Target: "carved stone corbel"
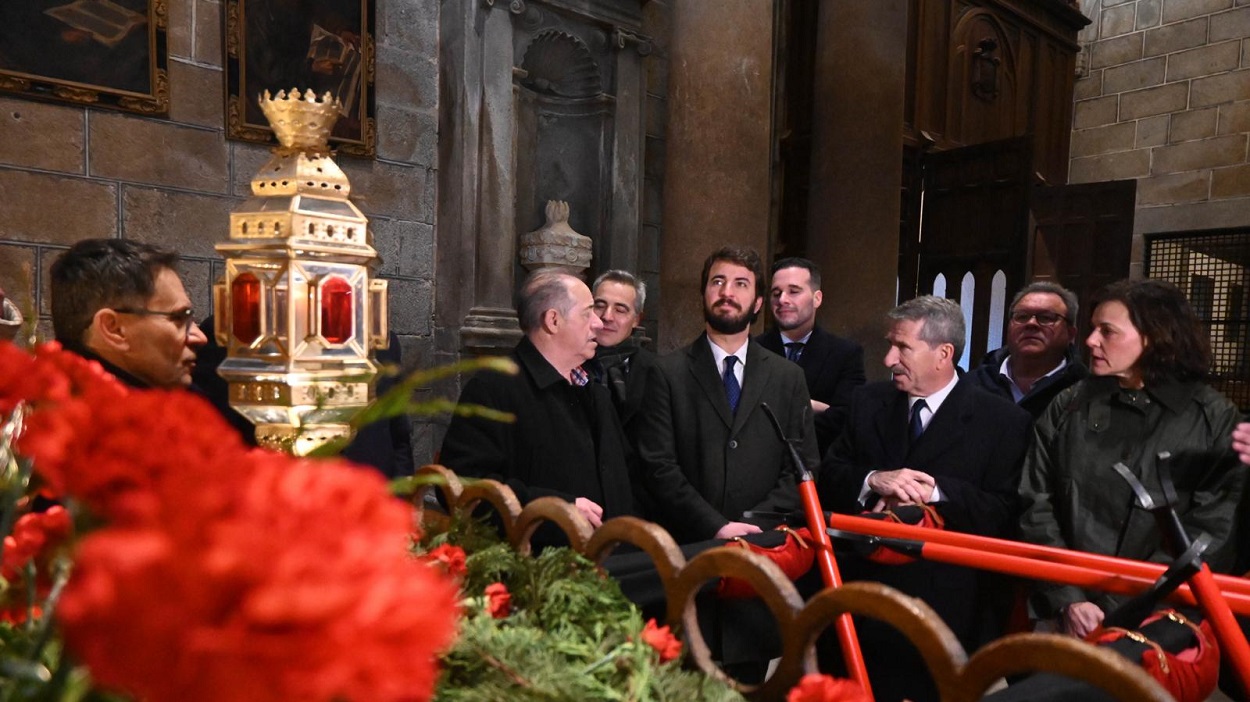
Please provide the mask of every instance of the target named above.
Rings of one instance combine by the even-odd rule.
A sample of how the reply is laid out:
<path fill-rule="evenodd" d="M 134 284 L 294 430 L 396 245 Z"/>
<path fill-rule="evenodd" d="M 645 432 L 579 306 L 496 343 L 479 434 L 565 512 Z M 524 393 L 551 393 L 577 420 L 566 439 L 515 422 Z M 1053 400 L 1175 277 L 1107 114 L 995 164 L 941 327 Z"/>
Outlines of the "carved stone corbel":
<path fill-rule="evenodd" d="M 548 200 L 545 210 L 547 221 L 542 227 L 520 237 L 519 256 L 521 265 L 531 272 L 550 269 L 564 271 L 582 278 L 592 259 L 592 239 L 574 231 L 568 223 L 569 206 L 566 201 Z"/>

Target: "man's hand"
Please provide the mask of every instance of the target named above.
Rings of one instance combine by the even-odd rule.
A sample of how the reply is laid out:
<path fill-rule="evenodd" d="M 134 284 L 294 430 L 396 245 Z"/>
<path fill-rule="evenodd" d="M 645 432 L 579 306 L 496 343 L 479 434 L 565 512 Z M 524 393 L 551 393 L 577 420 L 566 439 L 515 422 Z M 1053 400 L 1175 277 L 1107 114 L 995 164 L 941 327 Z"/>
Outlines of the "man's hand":
<path fill-rule="evenodd" d="M 873 472 L 867 479 L 868 487 L 875 493 L 882 497 L 872 510 L 878 512 L 892 506 L 908 504 L 924 504 L 928 502 L 936 485 L 935 479 L 927 473 L 907 468 L 897 470 Z"/>
<path fill-rule="evenodd" d="M 574 502 L 574 505 L 594 528 L 598 528 L 602 523 L 603 508 L 592 500 L 582 497 L 577 497 Z"/>
<path fill-rule="evenodd" d="M 1232 434 L 1232 447 L 1234 451 L 1238 453 L 1241 463 L 1250 465 L 1250 423 L 1241 423 L 1237 425 Z"/>
<path fill-rule="evenodd" d="M 810 400 L 811 408 L 815 414 L 819 414 L 824 412 L 829 409 L 829 405 L 825 403 L 814 399 Z"/>
<path fill-rule="evenodd" d="M 1061 629 L 1072 636 L 1083 639 L 1102 624 L 1105 614 L 1099 606 L 1087 601 L 1070 604 L 1064 608 L 1059 620 Z"/>
<path fill-rule="evenodd" d="M 715 538 L 720 539 L 730 539 L 736 537 L 763 532 L 760 527 L 747 523 L 730 521 L 716 532 Z"/>

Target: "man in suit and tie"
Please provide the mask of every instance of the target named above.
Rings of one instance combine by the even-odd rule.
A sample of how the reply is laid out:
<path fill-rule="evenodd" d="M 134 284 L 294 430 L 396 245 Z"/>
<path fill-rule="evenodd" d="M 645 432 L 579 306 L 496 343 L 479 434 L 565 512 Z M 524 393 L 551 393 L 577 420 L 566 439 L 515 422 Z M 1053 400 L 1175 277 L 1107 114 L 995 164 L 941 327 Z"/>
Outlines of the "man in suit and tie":
<path fill-rule="evenodd" d="M 888 509 L 904 505 L 931 505 L 944 520 L 946 529 L 996 537 L 1009 537 L 1018 515 L 1016 487 L 1031 425 L 1031 416 L 1008 400 L 986 392 L 967 379 L 961 381 L 955 369 L 965 343 L 964 317 L 958 304 L 940 297 L 924 296 L 903 303 L 888 313 L 890 348 L 884 360 L 893 380 L 861 386 L 853 394 L 847 428 L 833 445 L 820 468 L 818 486 L 823 508 L 849 514 Z M 986 622 L 983 611 L 1003 604 L 1002 592 L 986 591 L 992 581 L 971 570 L 924 561 L 890 566 L 849 555 L 840 559 L 846 580 L 877 580 L 929 603 L 970 652 L 999 622 Z M 866 662 L 878 700 L 937 700 L 936 691 L 917 652 L 896 630 L 867 619 L 859 626 Z"/>
<path fill-rule="evenodd" d="M 796 363 L 803 369 L 811 400 L 818 448 L 822 457 L 840 433 L 846 421 L 853 389 L 865 383 L 862 346 L 828 332 L 816 324 L 816 313 L 823 301 L 819 268 L 810 260 L 795 257 L 780 260 L 773 264 L 771 275 L 770 303 L 776 326 L 756 338 L 761 346 Z"/>
<path fill-rule="evenodd" d="M 661 372 L 654 375 L 644 405 L 638 445 L 649 488 L 660 505 L 660 522 L 681 542 L 718 538 L 725 539 L 761 531 L 758 525 L 744 521 L 743 512 L 788 512 L 798 507 L 795 473 L 787 463 L 787 450 L 760 406 L 767 403 L 781 422 L 788 437 L 801 442 L 803 457 L 815 466 L 817 455 L 807 390 L 802 371 L 750 339 L 749 327 L 763 305 L 763 265 L 755 251 L 726 247 L 708 256 L 703 269 L 705 332 L 686 347 L 658 359 Z"/>
<path fill-rule="evenodd" d="M 750 326 L 764 303 L 763 265 L 756 251 L 727 247 L 714 252 L 705 261 L 701 278 L 706 331 L 689 345 L 659 359 L 659 372 L 652 375 L 642 410 L 637 442 L 647 487 L 658 509 L 657 520 L 681 543 L 746 536 L 774 526 L 778 520 L 747 517 L 746 512 L 776 514 L 794 511 L 798 506 L 795 471 L 788 464 L 788 449 L 775 430 L 762 407 L 767 404 L 809 465 L 815 465 L 817 453 L 808 395 L 802 370 L 750 339 Z M 706 637 L 726 672 L 744 682 L 762 681 L 767 661 L 779 648 L 774 620 L 759 600 L 729 601 L 699 604 Z"/>

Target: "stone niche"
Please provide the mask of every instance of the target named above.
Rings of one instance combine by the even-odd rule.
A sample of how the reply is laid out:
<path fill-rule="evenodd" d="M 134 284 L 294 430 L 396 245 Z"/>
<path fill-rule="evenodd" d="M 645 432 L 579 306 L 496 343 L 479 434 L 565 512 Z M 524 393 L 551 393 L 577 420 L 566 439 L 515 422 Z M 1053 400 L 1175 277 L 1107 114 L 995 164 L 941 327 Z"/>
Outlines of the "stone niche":
<path fill-rule="evenodd" d="M 638 34 L 641 23 L 639 2 L 585 3 L 583 11 L 574 12 L 559 3 L 530 2 L 514 26 L 513 44 L 517 126 L 516 158 L 517 184 L 516 232 L 527 232 L 542 224 L 547 201 L 556 200 L 568 202 L 570 226 L 592 239 L 592 269 L 599 271 L 618 266 L 636 269 L 636 256 L 624 261 L 613 255 L 613 239 L 623 237 L 636 241 L 639 224 L 640 165 L 642 144 L 641 101 L 646 92 L 640 80 L 640 54 L 650 49 L 647 41 Z"/>
<path fill-rule="evenodd" d="M 442 85 L 440 128 L 440 238 L 449 242 L 438 264 L 455 278 L 475 283 L 451 301 L 459 317 L 460 350 L 472 353 L 497 352 L 511 347 L 520 333 L 511 306 L 512 293 L 526 273 L 518 258 L 518 237 L 543 226 L 548 201 L 568 202 L 569 226 L 593 240 L 589 276 L 612 267 L 638 271 L 638 240 L 640 235 L 646 88 L 641 59 L 651 51 L 650 39 L 642 35 L 642 0 L 477 0 L 442 18 Z"/>

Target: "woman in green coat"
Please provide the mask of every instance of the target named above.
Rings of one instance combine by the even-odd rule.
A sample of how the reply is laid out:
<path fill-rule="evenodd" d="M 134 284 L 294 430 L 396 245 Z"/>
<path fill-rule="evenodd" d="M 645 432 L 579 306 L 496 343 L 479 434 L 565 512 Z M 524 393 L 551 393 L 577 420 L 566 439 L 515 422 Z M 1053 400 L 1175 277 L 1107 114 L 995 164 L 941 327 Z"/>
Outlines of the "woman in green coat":
<path fill-rule="evenodd" d="M 1207 339 L 1184 295 L 1168 282 L 1144 280 L 1114 282 L 1092 299 L 1091 333 L 1088 338 L 1091 377 L 1061 392 L 1035 424 L 1033 444 L 1026 456 L 1020 489 L 1024 509 L 1021 526 L 1025 541 L 1140 560 L 1170 562 L 1152 514 L 1136 507 L 1131 487 L 1112 467 L 1119 461 L 1130 467 L 1158 505 L 1164 502 L 1159 476 L 1160 463 L 1166 463 L 1177 490 L 1176 509 L 1191 539 L 1205 532 L 1213 538 L 1205 557 L 1214 570 L 1229 570 L 1235 557 L 1236 511 L 1246 479 L 1230 446 L 1230 436 L 1241 415 L 1232 403 L 1205 383 L 1210 357 Z M 1082 638 L 1097 627 L 1119 598 L 1068 586 L 1039 583 L 1031 604 L 1038 618 L 1056 618 L 1059 629 Z"/>

